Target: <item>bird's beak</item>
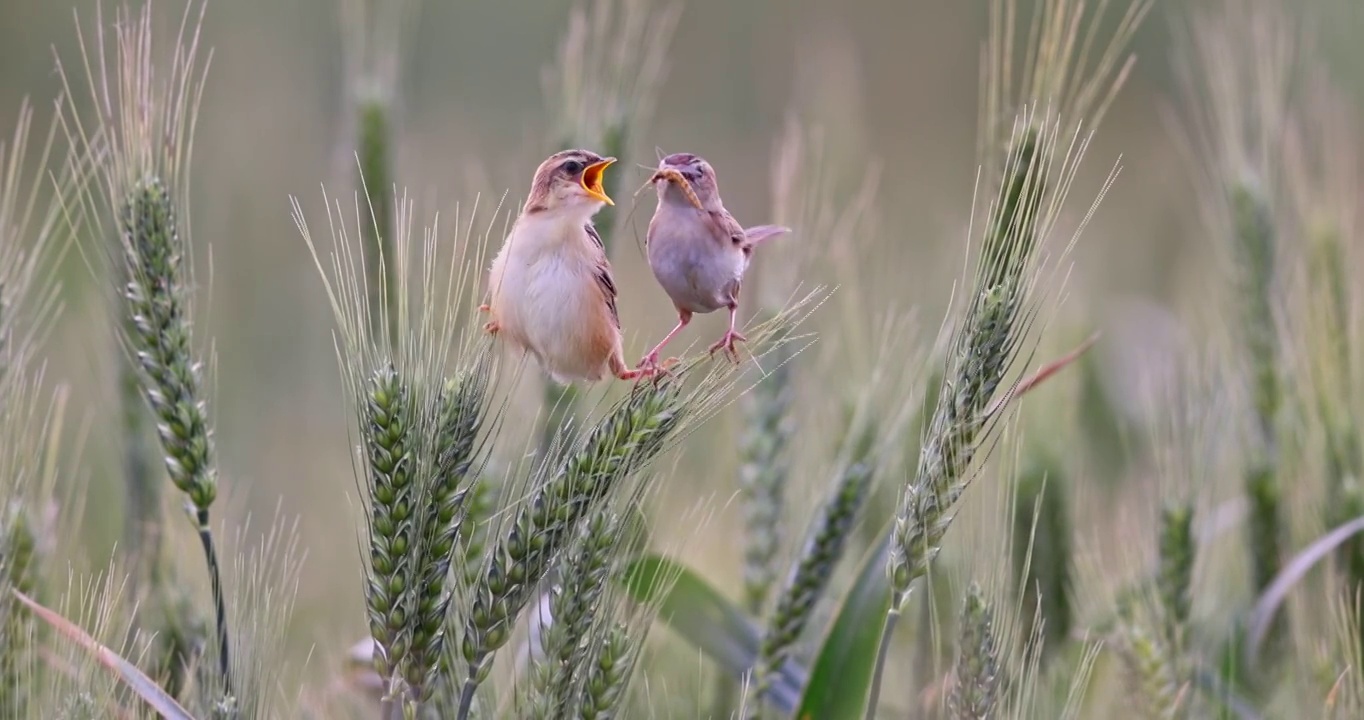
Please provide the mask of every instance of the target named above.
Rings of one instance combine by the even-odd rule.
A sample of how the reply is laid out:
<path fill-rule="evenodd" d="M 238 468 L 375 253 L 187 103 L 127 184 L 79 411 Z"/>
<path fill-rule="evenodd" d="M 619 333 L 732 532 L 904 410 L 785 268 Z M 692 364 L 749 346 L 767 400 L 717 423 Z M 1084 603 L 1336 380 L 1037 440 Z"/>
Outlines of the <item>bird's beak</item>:
<path fill-rule="evenodd" d="M 605 191 L 602 183 L 604 170 L 617 160 L 613 157 L 608 157 L 586 167 L 583 171 L 580 182 L 586 193 L 591 197 L 613 207 L 614 203 Z"/>

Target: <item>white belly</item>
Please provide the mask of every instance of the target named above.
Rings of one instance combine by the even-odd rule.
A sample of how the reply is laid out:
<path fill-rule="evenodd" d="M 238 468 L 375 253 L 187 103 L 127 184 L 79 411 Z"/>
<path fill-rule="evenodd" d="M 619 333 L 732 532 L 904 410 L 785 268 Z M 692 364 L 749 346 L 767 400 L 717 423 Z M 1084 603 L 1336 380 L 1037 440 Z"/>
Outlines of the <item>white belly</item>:
<path fill-rule="evenodd" d="M 498 323 L 500 335 L 515 346 L 534 357 L 544 370 L 560 382 L 600 379 L 606 375 L 611 348 L 589 341 L 602 333 L 593 323 L 599 323 L 604 310 L 601 292 L 594 287 L 592 259 L 575 247 L 561 244 L 535 251 L 503 251 L 494 262 L 489 278 L 494 320 Z"/>

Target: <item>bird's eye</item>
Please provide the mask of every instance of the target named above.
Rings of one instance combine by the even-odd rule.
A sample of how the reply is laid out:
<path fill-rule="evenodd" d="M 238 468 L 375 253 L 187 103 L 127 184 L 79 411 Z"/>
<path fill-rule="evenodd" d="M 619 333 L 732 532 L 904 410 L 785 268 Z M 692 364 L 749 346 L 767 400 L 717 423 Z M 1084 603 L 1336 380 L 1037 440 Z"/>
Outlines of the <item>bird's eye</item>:
<path fill-rule="evenodd" d="M 569 160 L 563 167 L 566 172 L 571 175 L 575 175 L 581 172 L 585 168 L 582 162 L 575 160 Z"/>

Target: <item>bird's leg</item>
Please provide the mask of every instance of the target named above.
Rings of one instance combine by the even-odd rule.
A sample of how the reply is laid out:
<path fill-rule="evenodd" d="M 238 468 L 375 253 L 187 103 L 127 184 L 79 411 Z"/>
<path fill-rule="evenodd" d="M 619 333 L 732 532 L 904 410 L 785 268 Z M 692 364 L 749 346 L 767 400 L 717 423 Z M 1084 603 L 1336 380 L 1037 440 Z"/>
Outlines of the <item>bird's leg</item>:
<path fill-rule="evenodd" d="M 679 310 L 679 319 L 677 324 L 641 361 L 637 367 L 644 369 L 654 369 L 658 367 L 660 354 L 665 345 L 673 339 L 681 330 L 687 326 L 692 317 L 692 312 L 685 310 Z M 664 363 L 665 367 L 669 363 Z"/>
<path fill-rule="evenodd" d="M 709 351 L 712 355 L 717 350 L 723 350 L 726 356 L 731 358 L 735 363 L 739 362 L 738 353 L 735 343 L 740 340 L 746 342 L 746 338 L 736 330 L 737 302 L 729 305 L 729 327 L 722 339 L 710 346 Z"/>
<path fill-rule="evenodd" d="M 495 336 L 500 330 L 500 324 L 495 320 L 491 320 L 483 325 L 483 330 Z M 491 312 L 491 306 L 485 303 L 479 306 L 478 311 L 482 313 L 487 313 Z"/>
<path fill-rule="evenodd" d="M 609 369 L 615 377 L 621 380 L 637 380 L 650 377 L 656 374 L 659 370 L 655 367 L 630 369 L 626 365 L 622 355 L 618 352 L 609 360 Z"/>

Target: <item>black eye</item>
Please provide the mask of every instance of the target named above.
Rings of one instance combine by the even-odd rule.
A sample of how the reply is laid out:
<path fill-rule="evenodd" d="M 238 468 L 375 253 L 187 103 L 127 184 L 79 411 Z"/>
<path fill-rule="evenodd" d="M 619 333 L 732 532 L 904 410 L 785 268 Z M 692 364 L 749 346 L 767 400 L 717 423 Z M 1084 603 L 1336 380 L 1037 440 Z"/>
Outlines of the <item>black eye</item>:
<path fill-rule="evenodd" d="M 566 172 L 571 175 L 575 175 L 581 172 L 585 168 L 582 162 L 575 160 L 571 160 L 565 163 L 563 167 Z"/>

